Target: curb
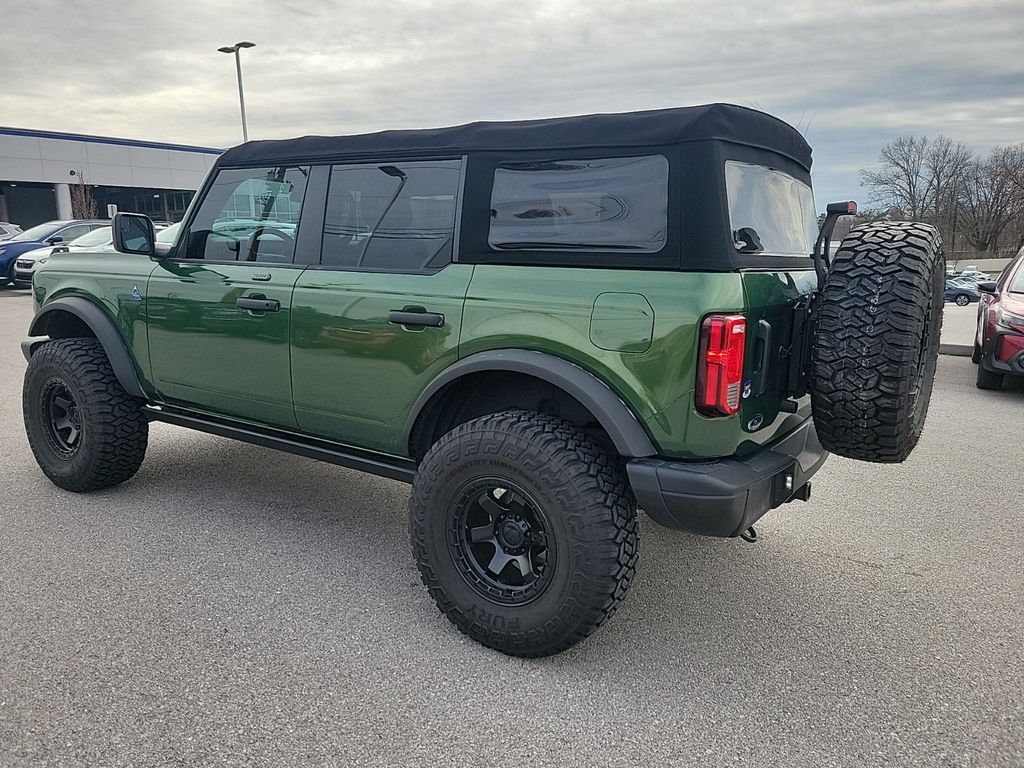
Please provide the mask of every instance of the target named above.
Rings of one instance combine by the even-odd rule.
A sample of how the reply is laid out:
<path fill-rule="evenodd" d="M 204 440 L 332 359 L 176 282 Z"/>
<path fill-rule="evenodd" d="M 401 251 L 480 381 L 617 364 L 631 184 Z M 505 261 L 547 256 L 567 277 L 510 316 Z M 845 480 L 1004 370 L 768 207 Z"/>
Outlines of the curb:
<path fill-rule="evenodd" d="M 963 357 L 971 357 L 973 353 L 973 348 L 971 345 L 955 344 L 946 344 L 940 343 L 939 348 L 939 354 Z"/>

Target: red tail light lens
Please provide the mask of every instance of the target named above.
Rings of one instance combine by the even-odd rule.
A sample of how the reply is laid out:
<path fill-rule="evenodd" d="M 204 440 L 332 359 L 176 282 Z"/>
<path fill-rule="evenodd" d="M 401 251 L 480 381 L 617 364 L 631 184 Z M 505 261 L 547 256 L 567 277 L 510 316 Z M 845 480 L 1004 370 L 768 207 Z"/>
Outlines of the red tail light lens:
<path fill-rule="evenodd" d="M 697 408 L 703 412 L 713 415 L 732 415 L 739 411 L 741 397 L 746 328 L 745 317 L 737 315 L 710 315 L 702 323 L 697 382 Z"/>

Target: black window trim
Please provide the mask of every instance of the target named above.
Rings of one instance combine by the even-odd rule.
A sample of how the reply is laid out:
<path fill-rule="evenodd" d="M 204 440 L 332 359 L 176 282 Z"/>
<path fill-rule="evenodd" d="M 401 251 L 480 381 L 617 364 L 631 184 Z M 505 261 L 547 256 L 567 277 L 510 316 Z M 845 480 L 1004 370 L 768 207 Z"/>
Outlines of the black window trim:
<path fill-rule="evenodd" d="M 360 273 L 403 274 L 420 274 L 427 275 L 436 274 L 451 264 L 459 262 L 460 237 L 468 156 L 464 154 L 459 155 L 444 154 L 440 155 L 405 156 L 383 156 L 371 159 L 365 157 L 335 160 L 315 166 L 327 169 L 327 182 L 323 192 L 323 211 L 319 226 L 320 246 L 317 252 L 317 260 L 305 265 L 308 269 Z M 333 165 L 361 165 L 374 166 L 384 164 L 392 164 L 399 165 L 403 163 L 441 161 L 458 161 L 460 165 L 458 188 L 456 192 L 454 228 L 452 238 L 451 258 L 444 262 L 416 270 L 404 269 L 388 269 L 376 267 L 361 267 L 332 265 L 322 263 L 322 243 L 328 198 L 330 175 Z"/>

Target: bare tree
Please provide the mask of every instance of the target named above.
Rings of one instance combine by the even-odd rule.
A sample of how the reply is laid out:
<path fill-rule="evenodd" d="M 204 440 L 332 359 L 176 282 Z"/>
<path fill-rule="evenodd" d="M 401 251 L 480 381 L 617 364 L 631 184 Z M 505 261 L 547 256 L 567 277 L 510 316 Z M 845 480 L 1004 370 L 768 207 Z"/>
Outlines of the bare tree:
<path fill-rule="evenodd" d="M 931 223 L 939 227 L 947 243 L 952 243 L 955 237 L 960 199 L 968 170 L 974 156 L 969 148 L 944 136 L 931 140 L 924 136 L 902 136 L 884 146 L 880 154 L 880 166 L 875 170 L 861 170 L 862 185 L 869 189 L 872 201 L 888 209 L 891 218 L 903 218 Z"/>
<path fill-rule="evenodd" d="M 1008 226 L 1024 217 L 1024 186 L 1019 182 L 1024 174 L 1024 143 L 1008 147 L 996 147 L 986 159 L 975 159 L 970 165 L 960 200 L 963 216 L 962 229 L 971 246 L 982 252 L 996 250 L 1001 236 Z"/>
<path fill-rule="evenodd" d="M 73 217 L 81 219 L 96 219 L 98 214 L 98 205 L 90 185 L 88 185 L 82 173 L 77 172 L 78 183 L 70 186 L 70 193 Z"/>

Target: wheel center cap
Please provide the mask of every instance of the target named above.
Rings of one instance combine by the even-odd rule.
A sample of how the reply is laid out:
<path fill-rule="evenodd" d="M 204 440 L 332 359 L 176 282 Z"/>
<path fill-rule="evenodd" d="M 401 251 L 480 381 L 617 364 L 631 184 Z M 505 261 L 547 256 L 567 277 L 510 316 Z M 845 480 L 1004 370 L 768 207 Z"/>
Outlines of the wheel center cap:
<path fill-rule="evenodd" d="M 524 538 L 524 533 L 519 526 L 513 521 L 508 521 L 501 526 L 500 531 L 501 538 L 508 547 L 515 548 L 522 545 Z"/>

